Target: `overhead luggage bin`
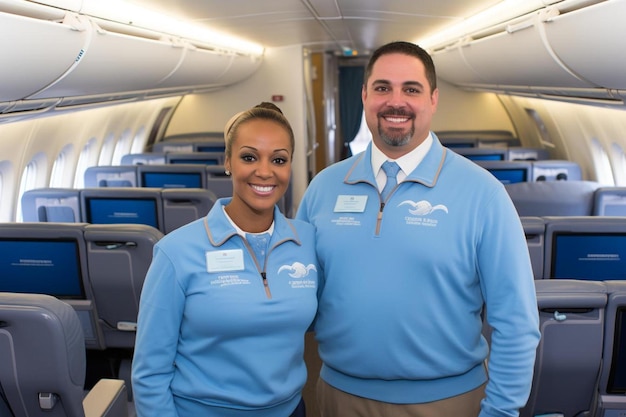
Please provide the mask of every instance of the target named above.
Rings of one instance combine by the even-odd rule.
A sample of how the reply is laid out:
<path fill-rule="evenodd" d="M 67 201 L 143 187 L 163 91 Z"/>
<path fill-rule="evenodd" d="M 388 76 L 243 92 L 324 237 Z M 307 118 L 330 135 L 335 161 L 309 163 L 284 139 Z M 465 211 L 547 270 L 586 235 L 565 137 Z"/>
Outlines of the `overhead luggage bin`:
<path fill-rule="evenodd" d="M 132 101 L 216 89 L 241 81 L 254 73 L 262 65 L 263 50 L 233 47 L 185 37 L 187 33 L 167 32 L 165 28 L 136 25 L 115 17 L 98 15 L 106 9 L 95 7 L 85 8 L 79 0 L 54 0 L 52 7 L 42 2 L 0 0 L 0 48 L 9 59 L 3 60 L 0 70 L 3 85 L 0 89 L 0 112 L 7 121 L 6 114 L 27 111 L 46 111 L 64 107 L 88 106 L 95 103 Z"/>
<path fill-rule="evenodd" d="M 2 84 L 0 91 L 0 102 L 17 101 L 29 96 L 45 88 L 56 80 L 73 66 L 83 50 L 87 42 L 88 34 L 83 31 L 72 30 L 71 26 L 66 24 L 0 12 L 0 48 L 4 57 L 11 57 L 11 59 L 3 59 L 0 68 L 0 77 Z"/>
<path fill-rule="evenodd" d="M 442 79 L 458 85 L 470 86 L 491 85 L 537 87 L 590 88 L 596 85 L 576 75 L 562 64 L 550 51 L 542 38 L 540 27 L 531 26 L 510 32 L 503 32 L 454 47 L 433 54 L 433 59 Z M 539 23 L 547 25 L 552 23 Z"/>
<path fill-rule="evenodd" d="M 621 19 L 626 13 L 626 0 L 601 1 L 557 2 L 542 9 L 467 35 L 466 39 L 452 40 L 448 45 L 442 44 L 431 52 L 439 76 L 444 80 L 455 85 L 472 90 L 499 92 L 545 98 L 556 97 L 569 97 L 574 101 L 595 100 L 622 103 L 626 94 L 626 72 L 614 69 L 626 67 L 626 57 L 622 52 L 626 29 Z"/>
<path fill-rule="evenodd" d="M 252 61 L 251 58 L 207 49 L 199 48 L 189 44 L 184 47 L 182 59 L 176 68 L 166 77 L 158 82 L 155 87 L 158 88 L 166 88 L 184 86 L 224 86 L 241 80 L 256 71 L 261 62 L 261 58 L 256 62 Z M 235 74 L 231 74 L 233 62 L 238 60 L 246 61 L 247 65 L 246 71 L 250 73 L 241 75 Z"/>
<path fill-rule="evenodd" d="M 261 63 L 261 59 L 257 57 L 238 55 L 233 55 L 229 66 L 223 75 L 220 77 L 219 82 L 222 85 L 229 85 L 247 78 L 253 74 L 259 67 Z"/>
<path fill-rule="evenodd" d="M 545 25 L 546 38 L 554 52 L 571 70 L 598 86 L 608 89 L 625 90 L 626 86 L 626 56 L 623 52 L 626 33 L 626 27 L 623 21 L 626 14 L 626 0 L 613 0 L 600 3 L 575 11 L 557 17 Z"/>
<path fill-rule="evenodd" d="M 171 42 L 118 33 L 102 29 L 93 20 L 83 17 L 89 23 L 85 29 L 89 38 L 82 54 L 75 59 L 77 63 L 51 85 L 28 98 L 33 99 L 114 93 L 125 91 L 140 91 L 154 88 L 160 81 L 173 72 L 181 59 L 184 49 L 175 45 Z"/>

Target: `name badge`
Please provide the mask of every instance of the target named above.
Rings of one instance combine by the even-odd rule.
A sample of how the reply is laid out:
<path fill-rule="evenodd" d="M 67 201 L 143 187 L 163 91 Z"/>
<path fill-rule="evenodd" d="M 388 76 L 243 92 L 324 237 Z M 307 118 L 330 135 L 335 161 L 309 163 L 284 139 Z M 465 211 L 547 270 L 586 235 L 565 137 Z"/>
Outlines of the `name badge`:
<path fill-rule="evenodd" d="M 365 195 L 339 195 L 334 208 L 334 212 L 364 212 L 365 210 L 367 199 L 368 197 Z"/>
<path fill-rule="evenodd" d="M 226 250 L 206 252 L 206 259 L 207 271 L 211 273 L 229 271 L 237 271 L 244 270 L 243 249 L 236 249 L 234 250 Z"/>

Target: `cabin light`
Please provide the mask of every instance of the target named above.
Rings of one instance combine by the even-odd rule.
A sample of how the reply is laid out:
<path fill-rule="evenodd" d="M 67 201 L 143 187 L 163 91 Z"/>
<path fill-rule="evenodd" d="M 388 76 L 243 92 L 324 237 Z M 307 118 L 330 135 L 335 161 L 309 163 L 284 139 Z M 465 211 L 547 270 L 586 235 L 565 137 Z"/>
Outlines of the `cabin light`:
<path fill-rule="evenodd" d="M 199 42 L 205 45 L 211 45 L 220 50 L 237 52 L 248 55 L 262 56 L 265 50 L 261 45 L 212 30 L 190 22 L 174 18 L 163 13 L 121 0 L 84 0 L 79 13 L 106 20 L 170 35 L 188 40 L 192 43 Z"/>
<path fill-rule="evenodd" d="M 454 43 L 460 39 L 466 39 L 476 32 L 505 22 L 546 7 L 552 4 L 561 2 L 564 0 L 504 0 L 499 3 L 479 13 L 441 30 L 415 42 L 425 49 L 433 49 Z"/>

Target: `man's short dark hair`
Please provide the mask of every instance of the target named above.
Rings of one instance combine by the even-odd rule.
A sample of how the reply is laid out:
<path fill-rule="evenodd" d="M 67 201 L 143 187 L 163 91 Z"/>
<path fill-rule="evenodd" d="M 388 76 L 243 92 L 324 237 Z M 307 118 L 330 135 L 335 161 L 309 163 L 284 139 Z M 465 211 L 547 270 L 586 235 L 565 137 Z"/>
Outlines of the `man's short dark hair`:
<path fill-rule="evenodd" d="M 373 52 L 366 67 L 364 75 L 364 84 L 366 85 L 376 61 L 383 55 L 398 53 L 414 57 L 420 60 L 423 64 L 425 68 L 425 74 L 431 89 L 431 93 L 437 88 L 436 73 L 433 61 L 430 55 L 423 49 L 419 46 L 413 43 L 402 41 L 397 41 L 388 43 L 380 47 Z"/>

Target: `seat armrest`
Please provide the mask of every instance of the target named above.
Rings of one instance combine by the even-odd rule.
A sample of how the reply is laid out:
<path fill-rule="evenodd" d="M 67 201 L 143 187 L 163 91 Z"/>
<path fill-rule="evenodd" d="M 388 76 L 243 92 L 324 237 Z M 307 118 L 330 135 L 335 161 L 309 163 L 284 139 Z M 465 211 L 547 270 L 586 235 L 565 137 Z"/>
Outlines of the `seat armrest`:
<path fill-rule="evenodd" d="M 126 388 L 124 381 L 116 379 L 100 379 L 97 383 L 88 393 L 83 401 L 83 406 L 86 417 L 128 417 L 128 402 Z"/>

